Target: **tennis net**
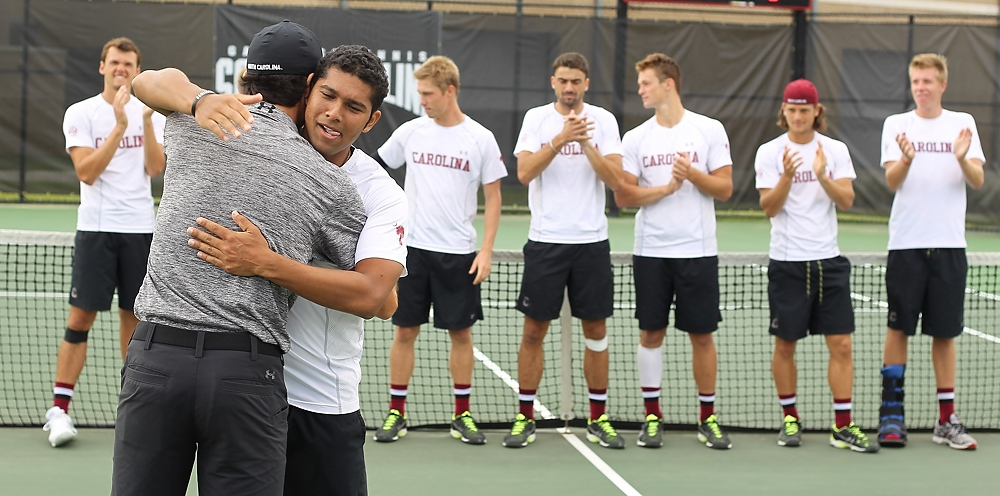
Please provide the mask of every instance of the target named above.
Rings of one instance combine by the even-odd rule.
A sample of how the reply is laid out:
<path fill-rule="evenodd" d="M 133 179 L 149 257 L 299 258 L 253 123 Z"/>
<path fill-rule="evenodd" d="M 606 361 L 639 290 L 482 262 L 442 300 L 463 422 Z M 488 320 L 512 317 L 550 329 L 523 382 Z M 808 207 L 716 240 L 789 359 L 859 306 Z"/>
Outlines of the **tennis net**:
<path fill-rule="evenodd" d="M 51 401 L 56 352 L 65 326 L 74 234 L 0 230 L 0 267 L 5 275 L 0 282 L 0 426 L 40 426 Z M 778 429 L 782 417 L 770 372 L 773 341 L 768 334 L 767 254 L 724 254 L 720 256 L 721 310 L 724 318 L 715 336 L 718 355 L 717 411 L 724 426 L 748 429 Z M 517 359 L 524 317 L 514 309 L 523 267 L 520 252 L 496 251 L 492 275 L 481 287 L 485 319 L 472 328 L 476 351 L 471 410 L 482 427 L 507 426 L 517 412 Z M 1000 429 L 1000 415 L 995 414 L 1000 398 L 1000 254 L 970 253 L 965 306 L 965 332 L 957 340 L 958 357 L 957 408 L 969 429 Z M 881 392 L 880 368 L 886 318 L 885 254 L 844 254 L 853 262 L 851 279 L 857 331 L 853 343 L 855 365 L 853 401 L 855 421 L 865 429 L 875 429 Z M 536 402 L 536 416 L 541 427 L 585 423 L 588 409 L 587 390 L 582 371 L 584 345 L 578 321 L 564 316 L 554 321 L 545 340 L 545 371 Z M 608 414 L 621 427 L 637 427 L 645 417 L 635 362 L 639 334 L 634 314 L 631 254 L 614 253 L 615 316 L 608 320 L 610 363 Z M 114 423 L 120 380 L 117 312 L 100 312 L 88 343 L 88 358 L 72 404 L 72 415 L 78 426 L 110 426 Z M 454 394 L 448 367 L 450 342 L 447 332 L 424 325 L 416 344 L 416 365 L 406 406 L 411 426 L 443 426 L 452 420 Z M 691 427 L 697 422 L 698 402 L 691 370 L 691 347 L 685 334 L 670 328 L 666 340 L 661 400 L 666 425 Z M 798 409 L 807 429 L 827 429 L 833 420 L 832 401 L 826 378 L 828 355 L 824 340 L 816 335 L 798 343 Z M 379 426 L 389 401 L 388 355 L 393 335 L 391 323 L 375 320 L 367 323 L 363 365 L 362 410 L 369 427 Z M 919 336 L 910 341 L 907 374 L 907 421 L 912 429 L 931 429 L 938 415 L 929 338 Z"/>

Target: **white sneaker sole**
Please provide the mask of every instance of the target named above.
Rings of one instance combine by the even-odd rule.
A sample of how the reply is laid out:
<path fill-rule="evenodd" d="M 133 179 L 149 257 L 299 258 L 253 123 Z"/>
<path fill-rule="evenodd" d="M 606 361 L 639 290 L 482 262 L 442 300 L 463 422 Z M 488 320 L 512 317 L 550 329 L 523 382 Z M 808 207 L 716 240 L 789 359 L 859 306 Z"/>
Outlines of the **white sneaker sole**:
<path fill-rule="evenodd" d="M 637 439 L 636 444 L 641 447 L 654 448 L 660 448 L 662 445 L 662 441 L 645 442 L 640 439 Z"/>
<path fill-rule="evenodd" d="M 603 447 L 609 448 L 613 447 L 610 444 L 602 440 L 598 436 L 588 433 L 587 432 L 586 439 L 592 443 L 596 443 Z M 622 445 L 614 448 L 624 448 L 624 444 Z"/>
<path fill-rule="evenodd" d="M 50 433 L 48 439 L 52 447 L 59 447 L 64 445 L 75 439 L 77 433 L 70 431 L 57 432 L 59 433 L 54 432 Z"/>
<path fill-rule="evenodd" d="M 486 440 L 484 438 L 481 443 L 471 443 L 469 439 L 463 436 L 461 432 L 451 428 L 450 433 L 453 438 L 461 440 L 463 443 L 470 444 L 478 445 L 482 444 L 486 444 Z"/>
<path fill-rule="evenodd" d="M 977 448 L 977 444 L 975 442 L 968 444 L 962 444 L 956 443 L 946 438 L 934 435 L 932 438 L 932 442 L 940 445 L 947 444 L 950 448 L 958 450 L 974 450 Z"/>
<path fill-rule="evenodd" d="M 505 447 L 518 448 L 525 447 L 529 444 L 535 441 L 536 435 L 531 433 L 523 443 L 517 444 L 516 443 L 508 444 L 506 440 L 501 444 Z"/>
<path fill-rule="evenodd" d="M 855 452 L 861 452 L 863 453 L 868 451 L 864 448 L 852 445 L 848 443 L 842 441 L 831 439 L 830 441 L 830 445 L 836 448 L 849 449 Z"/>
<path fill-rule="evenodd" d="M 709 442 L 708 437 L 703 435 L 699 433 L 697 436 L 698 440 L 706 445 L 707 447 L 715 449 L 731 449 L 732 445 L 731 441 L 728 445 L 720 445 L 716 446 L 715 444 Z"/>
<path fill-rule="evenodd" d="M 407 433 L 407 429 L 405 428 L 397 432 L 396 436 L 390 439 L 380 439 L 376 436 L 373 436 L 373 439 L 377 442 L 392 442 L 396 441 L 400 438 L 405 436 Z"/>

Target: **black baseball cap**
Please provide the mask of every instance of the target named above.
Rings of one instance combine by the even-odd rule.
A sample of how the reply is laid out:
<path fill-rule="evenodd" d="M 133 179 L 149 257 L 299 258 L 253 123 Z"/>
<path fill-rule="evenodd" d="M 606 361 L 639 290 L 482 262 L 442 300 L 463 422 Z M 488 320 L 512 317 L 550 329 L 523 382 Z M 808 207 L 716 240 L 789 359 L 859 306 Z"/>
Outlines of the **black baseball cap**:
<path fill-rule="evenodd" d="M 322 48 L 315 35 L 310 29 L 286 19 L 279 23 L 266 27 L 254 36 L 247 53 L 247 74 L 264 74 L 307 75 L 314 72 L 322 55 Z"/>

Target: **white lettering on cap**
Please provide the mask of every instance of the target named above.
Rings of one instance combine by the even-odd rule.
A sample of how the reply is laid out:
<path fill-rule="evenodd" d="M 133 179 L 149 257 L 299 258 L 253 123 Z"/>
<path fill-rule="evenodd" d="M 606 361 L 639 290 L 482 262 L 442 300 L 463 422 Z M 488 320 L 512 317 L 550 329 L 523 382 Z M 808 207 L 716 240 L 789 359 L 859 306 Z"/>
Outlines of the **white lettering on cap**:
<path fill-rule="evenodd" d="M 281 71 L 282 69 L 281 64 L 259 64 L 247 63 L 247 70 L 266 71 Z"/>

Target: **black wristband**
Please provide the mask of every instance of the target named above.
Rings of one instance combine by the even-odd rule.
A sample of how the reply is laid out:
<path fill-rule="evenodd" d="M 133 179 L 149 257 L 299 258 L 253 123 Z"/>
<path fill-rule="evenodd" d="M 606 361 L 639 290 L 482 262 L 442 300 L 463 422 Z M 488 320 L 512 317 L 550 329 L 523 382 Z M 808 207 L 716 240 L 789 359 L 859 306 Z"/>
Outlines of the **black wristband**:
<path fill-rule="evenodd" d="M 192 103 L 191 108 L 191 116 L 194 117 L 195 115 L 197 105 L 202 98 L 207 95 L 211 94 L 215 94 L 215 92 L 210 90 L 203 90 L 195 97 Z"/>

